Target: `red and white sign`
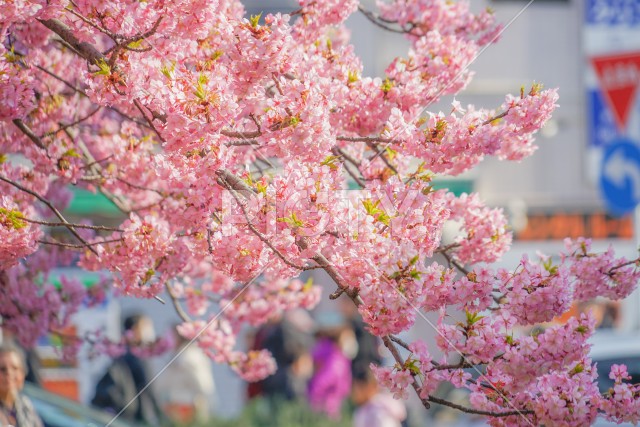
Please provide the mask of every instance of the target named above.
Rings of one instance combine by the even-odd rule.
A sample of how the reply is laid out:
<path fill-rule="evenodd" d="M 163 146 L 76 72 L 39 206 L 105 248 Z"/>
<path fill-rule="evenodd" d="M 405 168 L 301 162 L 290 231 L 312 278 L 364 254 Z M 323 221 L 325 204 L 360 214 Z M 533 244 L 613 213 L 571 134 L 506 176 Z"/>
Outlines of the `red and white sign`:
<path fill-rule="evenodd" d="M 592 57 L 591 61 L 607 103 L 614 116 L 618 130 L 621 134 L 625 133 L 630 112 L 634 104 L 636 97 L 637 89 L 640 83 L 640 52 L 634 52 L 630 53 Z"/>

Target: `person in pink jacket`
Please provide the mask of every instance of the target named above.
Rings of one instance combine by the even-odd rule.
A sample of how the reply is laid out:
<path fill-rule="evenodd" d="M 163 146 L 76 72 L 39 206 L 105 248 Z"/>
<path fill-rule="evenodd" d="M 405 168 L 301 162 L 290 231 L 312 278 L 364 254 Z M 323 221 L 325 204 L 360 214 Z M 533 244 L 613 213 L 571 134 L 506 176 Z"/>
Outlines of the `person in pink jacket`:
<path fill-rule="evenodd" d="M 314 367 L 314 373 L 308 385 L 308 397 L 310 405 L 314 410 L 325 413 L 333 419 L 339 419 L 342 407 L 349 395 L 351 388 L 351 361 L 344 354 L 339 344 L 339 333 L 333 335 L 324 331 L 318 336 L 318 340 L 312 352 Z"/>
<path fill-rule="evenodd" d="M 358 406 L 354 414 L 354 427 L 401 427 L 403 421 L 407 415 L 405 407 L 402 402 L 394 399 L 391 395 L 381 391 L 371 369 L 359 369 L 353 372 L 352 399 L 354 403 Z"/>

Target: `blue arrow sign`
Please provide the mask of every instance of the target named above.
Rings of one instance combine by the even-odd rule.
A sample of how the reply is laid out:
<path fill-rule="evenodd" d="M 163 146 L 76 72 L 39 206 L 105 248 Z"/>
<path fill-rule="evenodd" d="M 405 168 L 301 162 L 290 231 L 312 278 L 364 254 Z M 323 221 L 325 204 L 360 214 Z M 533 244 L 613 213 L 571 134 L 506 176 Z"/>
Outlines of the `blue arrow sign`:
<path fill-rule="evenodd" d="M 640 149 L 637 144 L 626 138 L 616 140 L 605 147 L 600 177 L 600 185 L 605 201 L 610 212 L 616 215 L 622 215 L 631 212 L 640 201 Z"/>

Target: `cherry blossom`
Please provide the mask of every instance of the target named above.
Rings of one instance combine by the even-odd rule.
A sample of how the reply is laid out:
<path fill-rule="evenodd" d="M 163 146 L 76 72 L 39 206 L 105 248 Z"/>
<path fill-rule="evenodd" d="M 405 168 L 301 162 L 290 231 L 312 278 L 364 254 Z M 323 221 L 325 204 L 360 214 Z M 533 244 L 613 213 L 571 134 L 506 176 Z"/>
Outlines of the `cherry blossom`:
<path fill-rule="evenodd" d="M 391 366 L 373 367 L 379 382 L 399 398 L 407 398 L 412 388 L 427 408 L 433 402 L 491 417 L 492 425 L 587 425 L 600 415 L 615 421 L 639 421 L 640 392 L 621 365 L 611 369 L 615 387 L 601 395 L 596 386 L 597 370 L 587 354 L 595 320 L 586 315 L 548 326 L 575 302 L 600 297 L 623 299 L 635 289 L 640 275 L 638 260 L 617 257 L 613 248 L 595 254 L 588 239 L 568 240 L 558 262 L 524 258 L 512 270 L 492 266 L 508 251 L 512 237 L 501 209 L 485 205 L 479 196 L 434 189 L 434 178 L 466 172 L 488 157 L 519 161 L 535 152 L 534 136 L 558 106 L 557 89 L 529 83 L 506 96 L 503 103 L 483 108 L 452 101 L 450 111 L 430 111 L 431 104 L 464 89 L 473 76 L 471 64 L 482 48 L 496 41 L 501 29 L 490 10 L 473 12 L 468 2 L 441 0 L 390 0 L 371 8 L 356 1 L 302 0 L 287 13 L 248 16 L 239 0 L 109 1 L 19 0 L 0 3 L 0 275 L 0 317 L 26 347 L 45 334 L 56 335 L 67 358 L 84 348 L 117 356 L 130 344 L 126 337 L 114 342 L 97 330 L 80 337 L 65 333 L 80 307 L 97 305 L 110 294 L 167 300 L 183 320 L 178 333 L 200 346 L 214 361 L 227 364 L 245 380 L 256 381 L 274 372 L 276 365 L 267 351 L 243 351 L 237 335 L 247 326 L 258 327 L 298 308 L 311 309 L 318 303 L 323 286 L 333 286 L 330 298 L 350 298 L 373 334 L 379 335 L 395 360 Z M 382 76 L 366 76 L 344 23 L 356 12 L 385 29 L 405 34 L 410 47 L 389 62 Z M 116 218 L 75 218 L 68 213 L 73 187 L 102 195 L 121 213 Z M 397 335 L 410 328 L 425 311 L 437 314 L 437 346 L 445 356 L 436 361 L 425 342 L 404 343 Z M 470 407 L 437 398 L 435 388 L 444 382 L 470 391 Z M 98 283 L 87 288 L 71 275 L 58 275 L 57 268 L 70 266 L 102 275 Z M 164 340 L 132 350 L 146 357 L 170 348 L 171 342 Z M 300 281 L 301 272 L 326 271 L 331 285 Z M 454 223 L 459 227 L 452 241 L 443 242 L 443 229 Z M 539 333 L 522 334 L 521 330 L 547 324 Z"/>

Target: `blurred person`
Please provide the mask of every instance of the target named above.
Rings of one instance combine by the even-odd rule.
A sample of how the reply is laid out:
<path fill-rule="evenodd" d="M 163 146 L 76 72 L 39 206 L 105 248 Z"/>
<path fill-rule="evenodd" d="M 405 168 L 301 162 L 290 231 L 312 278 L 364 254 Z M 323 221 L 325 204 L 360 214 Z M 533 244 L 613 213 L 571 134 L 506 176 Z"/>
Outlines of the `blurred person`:
<path fill-rule="evenodd" d="M 354 427 L 401 427 L 407 415 L 405 407 L 403 403 L 395 399 L 389 394 L 381 390 L 371 369 L 360 366 L 353 372 L 353 381 L 351 397 L 357 408 L 354 414 Z"/>
<path fill-rule="evenodd" d="M 169 417 L 174 421 L 182 423 L 206 423 L 215 411 L 215 399 L 216 395 L 211 360 L 202 350 L 196 342 L 192 343 L 181 335 L 174 329 L 174 335 L 176 344 L 175 355 L 171 358 L 172 362 L 167 365 L 155 383 L 158 398 L 161 406 Z"/>
<path fill-rule="evenodd" d="M 314 322 L 305 310 L 299 309 L 286 312 L 281 320 L 268 323 L 257 331 L 252 349 L 257 350 L 265 349 L 270 351 L 276 362 L 277 366 L 276 372 L 248 389 L 249 397 L 264 396 L 271 399 L 300 400 L 305 398 L 307 383 L 312 373 L 313 367 L 310 351 L 313 341 Z"/>
<path fill-rule="evenodd" d="M 318 319 L 319 326 L 316 335 L 316 343 L 312 351 L 314 373 L 308 385 L 308 397 L 311 408 L 317 411 L 326 413 L 330 417 L 336 419 L 340 417 L 341 410 L 351 390 L 351 361 L 345 351 L 353 353 L 353 345 L 355 338 L 353 331 L 348 327 L 340 313 L 334 312 L 323 312 Z"/>
<path fill-rule="evenodd" d="M 26 369 L 26 363 L 24 354 L 20 348 L 10 344 L 5 343 L 0 346 L 0 426 L 31 427 L 43 427 L 42 421 L 36 412 L 30 400 L 25 396 L 20 393 L 25 383 Z"/>
<path fill-rule="evenodd" d="M 354 356 L 351 361 L 352 370 L 363 369 L 367 369 L 371 363 L 379 366 L 382 362 L 382 356 L 380 350 L 381 340 L 367 331 L 366 325 L 352 300 L 345 297 L 339 298 L 339 308 L 347 323 L 353 330 L 355 337 L 355 344 L 352 349 L 348 349 Z"/>
<path fill-rule="evenodd" d="M 143 423 L 152 426 L 158 426 L 164 421 L 164 415 L 160 409 L 153 391 L 150 387 L 145 389 L 148 384 L 147 364 L 132 352 L 131 347 L 144 344 L 152 343 L 155 338 L 155 333 L 151 319 L 142 315 L 132 315 L 125 319 L 123 325 L 125 336 L 129 344 L 124 355 L 117 357 L 97 385 L 92 404 L 109 410 L 116 414 L 122 411 L 121 418 Z"/>
<path fill-rule="evenodd" d="M 620 317 L 620 307 L 619 302 L 609 300 L 602 298 L 598 298 L 584 302 L 581 302 L 578 306 L 579 313 L 585 313 L 590 312 L 595 319 L 596 323 L 596 329 L 616 329 L 619 325 Z"/>
<path fill-rule="evenodd" d="M 16 338 L 15 334 L 10 330 L 5 327 L 2 330 L 2 340 L 0 340 L 2 344 L 6 343 L 17 346 L 23 352 L 25 359 L 26 376 L 25 381 L 40 387 L 42 386 L 42 377 L 40 372 L 41 362 L 39 355 L 35 349 L 28 349 L 21 345 Z"/>

